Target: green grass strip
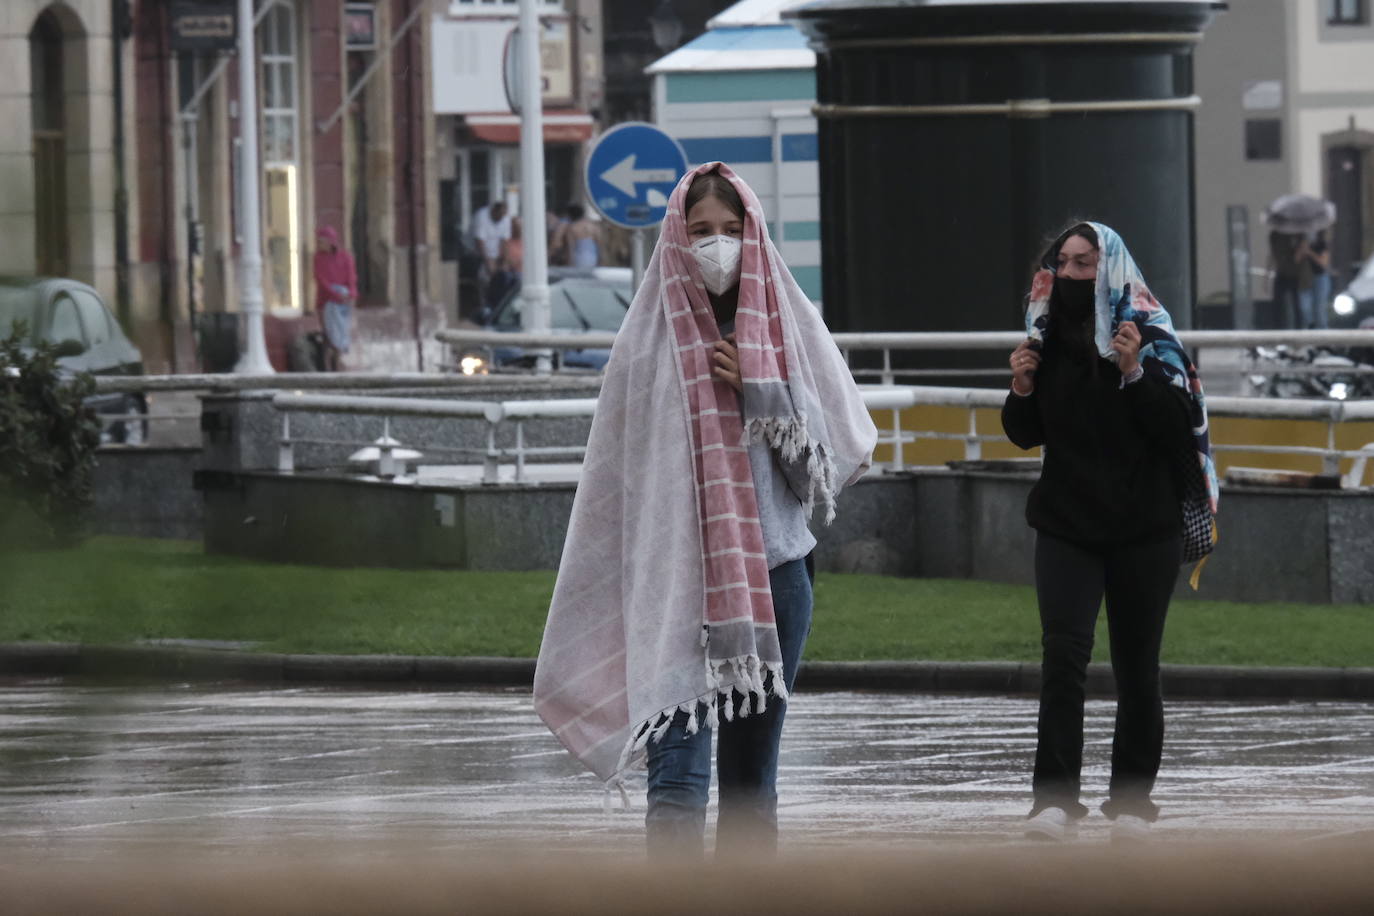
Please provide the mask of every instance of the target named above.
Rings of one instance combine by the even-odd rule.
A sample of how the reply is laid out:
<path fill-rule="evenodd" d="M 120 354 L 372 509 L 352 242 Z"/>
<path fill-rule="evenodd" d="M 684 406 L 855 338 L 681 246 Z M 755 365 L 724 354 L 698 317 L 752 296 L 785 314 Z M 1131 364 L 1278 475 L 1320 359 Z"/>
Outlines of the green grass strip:
<path fill-rule="evenodd" d="M 12 552 L 0 557 L 0 642 L 53 641 L 110 644 L 162 638 L 249 641 L 260 651 L 528 657 L 536 655 L 554 580 L 553 572 L 414 571 L 366 568 L 337 569 L 269 563 L 205 555 L 199 543 L 125 538 L 97 538 L 74 550 Z M 1039 632 L 1034 593 L 1029 587 L 973 581 L 823 574 L 817 579 L 815 620 L 805 656 L 820 660 L 1039 660 Z M 1183 664 L 1327 666 L 1368 666 L 1374 658 L 1374 606 L 1178 601 L 1171 607 L 1163 660 Z M 1096 659 L 1107 659 L 1105 614 L 1099 621 Z"/>

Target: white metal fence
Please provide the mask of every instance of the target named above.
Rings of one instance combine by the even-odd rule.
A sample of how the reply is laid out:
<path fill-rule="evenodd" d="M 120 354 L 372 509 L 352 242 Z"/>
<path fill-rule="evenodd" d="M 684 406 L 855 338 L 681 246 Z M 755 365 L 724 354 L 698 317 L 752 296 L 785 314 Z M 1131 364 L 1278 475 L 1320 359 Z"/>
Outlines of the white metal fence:
<path fill-rule="evenodd" d="M 434 399 L 292 394 L 277 394 L 272 403 L 283 416 L 278 449 L 278 471 L 291 472 L 295 469 L 295 446 L 306 444 L 377 448 L 376 468 L 378 476 L 394 477 L 404 469 L 401 451 L 409 448 L 391 437 L 390 421 L 395 416 L 485 420 L 487 427 L 484 447 L 425 446 L 428 453 L 476 459 L 483 465 L 483 483 L 500 483 L 500 467 L 504 461 L 513 461 L 515 482 L 524 483 L 526 459 L 558 457 L 579 458 L 585 453 L 585 445 L 531 447 L 525 444 L 524 424 L 530 420 L 593 416 L 596 399 L 485 402 Z M 291 415 L 298 412 L 315 414 L 328 413 L 359 414 L 379 417 L 382 422 L 380 438 L 368 441 L 292 437 L 290 422 Z M 499 430 L 506 423 L 514 425 L 515 447 L 498 446 Z"/>
<path fill-rule="evenodd" d="M 491 402 L 379 397 L 278 394 L 272 402 L 282 414 L 278 469 L 286 473 L 295 470 L 294 447 L 307 443 L 355 447 L 376 446 L 378 476 L 395 477 L 405 466 L 398 453 L 417 444 L 397 442 L 390 437 L 390 418 L 402 416 L 479 419 L 487 423 L 485 447 L 423 446 L 428 454 L 462 456 L 482 463 L 484 483 L 500 483 L 502 464 L 514 463 L 514 482 L 526 483 L 526 459 L 558 457 L 579 458 L 586 452 L 583 444 L 551 447 L 525 446 L 524 423 L 530 420 L 593 416 L 596 399 Z M 884 466 L 896 472 L 905 469 L 903 446 L 924 440 L 963 442 L 963 460 L 980 460 L 984 443 L 1007 441 L 1000 431 L 979 430 L 978 409 L 1000 408 L 1006 392 L 984 389 L 925 386 L 876 386 L 863 389 L 864 403 L 881 417 L 886 414 L 890 425 L 880 431 L 879 445 L 891 446 L 892 457 Z M 1241 398 L 1213 398 L 1208 402 L 1211 416 L 1319 421 L 1326 424 L 1327 440 L 1325 447 L 1246 444 L 1217 445 L 1215 449 L 1320 457 L 1326 473 L 1337 474 L 1342 459 L 1353 459 L 1353 465 L 1342 482 L 1347 488 L 1361 486 L 1367 459 L 1374 458 L 1374 442 L 1354 450 L 1338 448 L 1335 434 L 1342 423 L 1374 420 L 1374 402 L 1342 402 Z M 294 412 L 363 414 L 380 418 L 380 440 L 333 440 L 293 437 L 289 420 Z M 962 408 L 967 411 L 967 427 L 963 433 L 905 427 L 901 411 L 922 406 Z M 514 424 L 515 446 L 497 446 L 502 424 Z"/>
<path fill-rule="evenodd" d="M 982 443 L 1007 441 L 999 429 L 991 433 L 978 429 L 978 408 L 1001 408 L 1007 392 L 985 389 L 926 386 L 885 386 L 865 389 L 865 402 L 871 411 L 890 411 L 890 430 L 880 436 L 880 444 L 894 445 L 890 467 L 894 470 L 904 469 L 901 444 L 923 440 L 954 440 L 964 442 L 964 460 L 980 460 Z M 1322 460 L 1324 474 L 1337 475 L 1343 459 L 1353 459 L 1353 465 L 1342 481 L 1345 487 L 1361 486 L 1367 459 L 1374 458 L 1374 441 L 1354 450 L 1338 448 L 1337 433 L 1342 423 L 1374 421 L 1374 401 L 1337 401 L 1227 397 L 1212 397 L 1207 400 L 1209 418 L 1283 419 L 1321 422 L 1325 424 L 1326 443 L 1324 447 L 1288 445 L 1213 443 L 1213 452 L 1242 452 L 1316 457 Z M 901 410 L 920 406 L 962 407 L 967 409 L 967 431 L 962 433 L 902 429 Z"/>
<path fill-rule="evenodd" d="M 1004 399 L 1004 390 L 896 385 L 897 378 L 926 371 L 894 368 L 894 352 L 1011 351 L 1024 336 L 1015 332 L 916 333 L 840 333 L 833 336 L 847 356 L 860 351 L 880 353 L 880 368 L 854 370 L 859 381 L 875 377 L 881 385 L 867 388 L 864 395 L 873 411 L 890 411 L 891 424 L 880 443 L 893 446 L 892 468 L 903 468 L 903 445 L 924 440 L 962 440 L 966 459 L 979 459 L 983 443 L 1003 440 L 1000 430 L 979 430 L 976 408 L 996 408 Z M 429 452 L 480 461 L 484 480 L 495 481 L 503 462 L 514 463 L 516 479 L 523 481 L 526 458 L 579 457 L 582 445 L 533 448 L 524 445 L 526 421 L 554 417 L 591 416 L 595 400 L 454 400 L 280 393 L 274 402 L 282 412 L 281 465 L 285 471 L 294 467 L 294 446 L 308 442 L 290 434 L 290 413 L 306 411 L 377 415 L 387 435 L 390 416 L 479 417 L 489 424 L 486 447 L 480 448 L 427 447 Z M 116 392 L 292 390 L 296 392 L 427 389 L 478 395 L 488 388 L 517 386 L 537 395 L 542 390 L 584 385 L 591 391 L 597 386 L 596 378 L 511 375 L 472 377 L 447 374 L 312 373 L 268 375 L 185 375 L 98 378 L 97 391 Z M 1325 446 L 1216 443 L 1216 450 L 1319 457 L 1326 472 L 1336 473 L 1343 458 L 1354 459 L 1354 468 L 1345 476 L 1357 486 L 1374 444 L 1356 450 L 1338 449 L 1336 432 L 1343 422 L 1374 419 L 1374 401 L 1215 397 L 1208 400 L 1212 416 L 1324 421 L 1327 433 Z M 1183 331 L 1182 340 L 1189 347 L 1374 346 L 1374 331 L 1330 330 L 1326 331 Z M 508 346 L 562 350 L 611 347 L 615 334 L 533 334 L 447 329 L 436 336 L 455 347 Z M 958 433 L 902 428 L 900 410 L 922 405 L 968 408 L 967 430 Z M 497 430 L 504 424 L 514 424 L 516 446 L 498 447 Z M 379 458 L 395 464 L 394 447 L 379 446 Z M 373 445 L 322 440 L 307 440 L 317 444 Z M 985 371 L 1007 376 L 1006 368 Z M 946 370 L 967 376 L 969 369 Z"/>
<path fill-rule="evenodd" d="M 850 363 L 856 353 L 871 352 L 878 354 L 880 365 L 872 368 L 862 367 L 851 368 L 857 380 L 876 379 L 880 384 L 891 385 L 908 378 L 971 377 L 1009 378 L 1010 372 L 1003 359 L 997 367 L 925 368 L 904 368 L 894 364 L 894 353 L 915 352 L 994 351 L 1007 354 L 1026 338 L 1021 332 L 842 332 L 831 335 Z M 1374 347 L 1374 331 L 1348 329 L 1316 331 L 1249 331 L 1209 330 L 1180 332 L 1180 340 L 1189 348 L 1233 349 L 1259 347 Z M 436 338 L 458 349 L 485 350 L 496 348 L 550 349 L 557 351 L 576 349 L 610 349 L 616 337 L 615 333 L 551 334 L 510 333 L 482 330 L 450 329 L 438 332 Z M 1241 365 L 1235 371 L 1252 372 L 1254 367 Z"/>
<path fill-rule="evenodd" d="M 150 404 L 147 413 L 100 413 L 99 418 L 106 429 L 118 423 L 154 426 L 161 423 L 198 421 L 201 415 L 198 410 L 168 410 L 161 405 L 159 395 L 192 393 L 215 394 L 255 391 L 411 391 L 428 390 L 448 392 L 479 393 L 490 388 L 526 390 L 534 392 L 583 387 L 593 394 L 599 387 L 599 377 L 537 377 L 530 375 L 507 375 L 470 378 L 451 374 L 401 372 L 397 373 L 341 372 L 337 373 L 225 374 L 192 374 L 137 376 L 101 376 L 96 378 L 96 393 L 141 393 L 149 396 Z M 139 435 L 137 445 L 145 444 L 145 436 Z"/>

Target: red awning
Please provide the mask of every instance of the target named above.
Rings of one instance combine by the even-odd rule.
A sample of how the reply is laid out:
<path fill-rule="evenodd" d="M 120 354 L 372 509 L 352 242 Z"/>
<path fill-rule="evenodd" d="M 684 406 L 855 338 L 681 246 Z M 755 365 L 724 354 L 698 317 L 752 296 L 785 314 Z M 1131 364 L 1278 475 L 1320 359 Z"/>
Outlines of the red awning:
<path fill-rule="evenodd" d="M 543 134 L 545 143 L 580 143 L 591 139 L 595 124 L 588 113 L 574 109 L 551 109 L 543 111 Z M 465 119 L 466 126 L 477 139 L 491 144 L 519 144 L 521 123 L 517 115 L 509 113 L 466 114 Z"/>

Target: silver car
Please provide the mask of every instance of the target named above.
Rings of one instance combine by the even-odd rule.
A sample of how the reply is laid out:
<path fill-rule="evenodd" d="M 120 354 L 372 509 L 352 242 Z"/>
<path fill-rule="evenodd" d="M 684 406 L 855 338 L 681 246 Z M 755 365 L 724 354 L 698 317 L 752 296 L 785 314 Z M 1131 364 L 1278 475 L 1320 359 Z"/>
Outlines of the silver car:
<path fill-rule="evenodd" d="M 142 352 L 129 340 L 95 288 L 71 279 L 0 277 L 0 339 L 9 337 L 16 323 L 23 322 L 27 329 L 25 344 L 30 350 L 42 341 L 58 347 L 60 369 L 73 375 L 84 372 L 94 375 L 143 375 Z M 94 394 L 86 403 L 100 414 L 128 415 L 147 414 L 147 397 L 140 393 Z M 147 441 L 147 420 L 125 419 L 104 424 L 101 441 L 140 445 Z"/>

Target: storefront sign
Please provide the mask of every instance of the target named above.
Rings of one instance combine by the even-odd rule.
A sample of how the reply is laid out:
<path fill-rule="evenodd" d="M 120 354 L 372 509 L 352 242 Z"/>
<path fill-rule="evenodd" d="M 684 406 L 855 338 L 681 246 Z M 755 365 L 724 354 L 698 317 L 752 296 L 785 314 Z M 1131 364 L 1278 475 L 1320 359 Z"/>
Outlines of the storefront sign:
<path fill-rule="evenodd" d="M 236 40 L 236 11 L 234 3 L 220 0 L 174 0 L 169 5 L 170 46 L 173 51 L 218 51 L 233 50 Z"/>

